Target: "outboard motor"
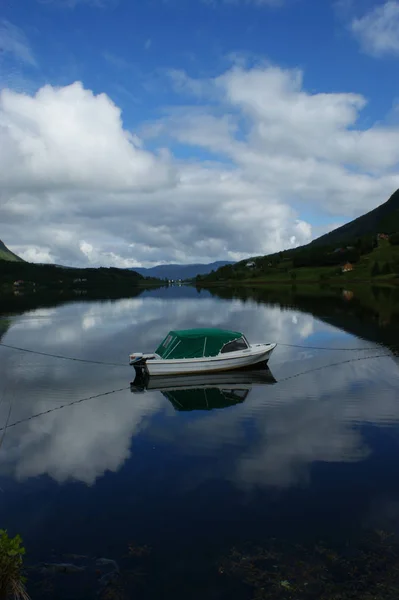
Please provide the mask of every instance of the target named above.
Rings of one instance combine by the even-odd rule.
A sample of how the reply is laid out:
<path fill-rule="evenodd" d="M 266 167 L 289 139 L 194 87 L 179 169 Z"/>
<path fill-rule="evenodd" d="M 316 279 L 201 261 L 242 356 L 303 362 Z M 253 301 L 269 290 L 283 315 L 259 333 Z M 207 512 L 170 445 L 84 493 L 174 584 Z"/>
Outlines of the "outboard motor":
<path fill-rule="evenodd" d="M 130 384 L 130 391 L 133 393 L 142 393 L 146 391 L 146 389 L 149 377 L 147 371 L 142 367 L 135 367 L 135 378 Z"/>

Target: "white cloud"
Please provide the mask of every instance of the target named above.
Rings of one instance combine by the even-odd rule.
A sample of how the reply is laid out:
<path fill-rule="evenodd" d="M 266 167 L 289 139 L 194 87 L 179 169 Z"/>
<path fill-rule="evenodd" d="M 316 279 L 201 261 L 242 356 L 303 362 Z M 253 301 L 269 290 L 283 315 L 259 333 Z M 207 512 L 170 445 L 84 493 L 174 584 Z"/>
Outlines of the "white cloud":
<path fill-rule="evenodd" d="M 2 20 L 0 23 L 0 55 L 3 53 L 11 54 L 17 60 L 32 66 L 37 66 L 36 60 L 31 49 L 28 41 L 23 31 L 19 28 L 6 20 Z"/>
<path fill-rule="evenodd" d="M 376 6 L 369 12 L 360 18 L 355 18 L 352 22 L 351 29 L 359 41 L 364 51 L 374 56 L 395 55 L 399 54 L 399 3 L 395 0 L 390 0 L 387 2 Z"/>
<path fill-rule="evenodd" d="M 166 162 L 141 149 L 139 141 L 129 132 L 123 130 L 120 111 L 105 94 L 96 95 L 78 83 L 62 88 L 44 87 L 33 97 L 4 90 L 0 96 L 0 114 L 4 127 L 0 133 L 0 161 L 2 166 L 0 181 L 3 188 L 27 191 L 37 188 L 41 191 L 69 189 L 122 191 L 151 190 L 173 183 L 173 175 Z"/>
<path fill-rule="evenodd" d="M 309 94 L 303 88 L 303 73 L 297 70 L 284 70 L 271 66 L 248 70 L 241 68 L 233 69 L 215 81 L 220 87 L 230 103 L 250 119 L 251 125 L 248 138 L 251 143 L 251 151 L 257 153 L 266 152 L 267 159 L 274 158 L 277 167 L 282 156 L 292 161 L 300 161 L 308 176 L 312 176 L 315 168 L 325 170 L 326 175 L 349 164 L 367 170 L 385 169 L 397 166 L 399 159 L 399 129 L 374 128 L 364 131 L 355 128 L 359 112 L 366 104 L 366 99 L 359 94 L 347 93 L 321 93 Z M 342 175 L 350 176 L 351 172 L 343 168 Z"/>
<path fill-rule="evenodd" d="M 26 249 L 22 249 L 19 256 L 24 260 L 29 262 L 40 263 L 53 263 L 54 261 L 53 257 L 49 249 L 33 247 Z"/>
<path fill-rule="evenodd" d="M 239 259 L 309 242 L 313 229 L 301 212 L 322 210 L 328 222 L 348 220 L 382 203 L 399 185 L 399 128 L 392 126 L 357 127 L 357 119 L 367 100 L 357 93 L 310 93 L 304 88 L 302 72 L 263 64 L 248 69 L 241 63 L 215 78 L 195 79 L 180 71 L 169 72 L 167 80 L 178 94 L 184 93 L 187 104 L 169 109 L 161 119 L 143 124 L 140 138 L 124 127 L 120 109 L 104 94 L 96 95 L 78 82 L 64 88 L 44 87 L 33 95 L 4 90 L 0 97 L 0 208 L 1 236 L 12 250 L 28 258 L 38 258 L 73 265 L 145 266 L 159 262 L 208 262 L 220 258 Z M 145 147 L 150 141 L 152 146 L 177 145 L 184 160 L 173 157 L 167 150 L 149 152 Z M 320 224 L 314 230 L 323 234 Z"/>

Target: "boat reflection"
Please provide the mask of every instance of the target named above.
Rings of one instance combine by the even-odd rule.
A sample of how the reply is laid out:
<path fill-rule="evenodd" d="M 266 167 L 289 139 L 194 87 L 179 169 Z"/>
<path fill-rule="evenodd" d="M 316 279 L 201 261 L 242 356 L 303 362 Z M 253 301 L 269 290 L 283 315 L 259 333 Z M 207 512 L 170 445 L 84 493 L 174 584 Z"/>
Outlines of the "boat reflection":
<path fill-rule="evenodd" d="M 159 391 L 169 400 L 175 409 L 179 411 L 208 410 L 225 408 L 244 402 L 251 390 L 253 385 L 270 385 L 276 383 L 276 380 L 268 367 L 263 366 L 263 368 L 209 374 L 178 376 L 156 377 L 152 378 L 140 371 L 136 370 L 136 376 L 130 387 L 132 393 L 143 393 L 147 391 Z"/>

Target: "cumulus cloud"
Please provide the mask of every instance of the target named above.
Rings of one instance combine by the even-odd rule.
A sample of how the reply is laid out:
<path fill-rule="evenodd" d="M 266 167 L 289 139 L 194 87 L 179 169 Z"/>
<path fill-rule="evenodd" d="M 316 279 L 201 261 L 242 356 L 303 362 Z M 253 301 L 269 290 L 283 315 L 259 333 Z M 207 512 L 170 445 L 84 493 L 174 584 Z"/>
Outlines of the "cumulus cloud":
<path fill-rule="evenodd" d="M 399 128 L 378 125 L 365 129 L 357 128 L 357 119 L 368 101 L 358 93 L 310 93 L 305 89 L 302 72 L 262 63 L 249 69 L 243 63 L 214 78 L 194 79 L 182 71 L 172 71 L 166 81 L 185 102 L 166 111 L 163 117 L 145 124 L 133 134 L 123 124 L 121 111 L 106 94 L 95 94 L 78 82 L 58 89 L 48 85 L 31 95 L 4 90 L 0 97 L 0 206 L 1 238 L 25 258 L 75 265 L 146 266 L 159 262 L 208 262 L 224 258 L 238 259 L 271 252 L 309 242 L 316 233 L 303 214 L 317 208 L 328 222 L 349 220 L 384 201 L 399 185 Z M 179 149 L 179 160 L 166 147 Z M 324 233 L 319 223 L 317 233 Z"/>
<path fill-rule="evenodd" d="M 376 6 L 369 12 L 360 18 L 355 18 L 352 22 L 351 27 L 354 34 L 359 41 L 364 51 L 377 57 L 385 55 L 399 55 L 399 3 L 395 0 L 390 0 L 387 2 Z"/>
<path fill-rule="evenodd" d="M 123 129 L 120 111 L 105 94 L 95 96 L 91 91 L 85 90 L 79 82 L 63 88 L 42 87 L 33 98 L 4 89 L 0 97 L 0 112 L 4 126 L 0 134 L 0 161 L 3 167 L 0 182 L 4 189 L 27 191 L 35 188 L 41 191 L 66 189 L 71 186 L 79 189 L 119 191 L 150 190 L 166 185 L 173 181 L 171 172 L 166 164 L 141 148 L 139 139 Z"/>
<path fill-rule="evenodd" d="M 18 27 L 6 20 L 2 20 L 0 23 L 0 53 L 6 53 L 11 55 L 17 60 L 32 66 L 37 66 L 36 60 L 31 49 L 28 41 L 23 31 Z"/>

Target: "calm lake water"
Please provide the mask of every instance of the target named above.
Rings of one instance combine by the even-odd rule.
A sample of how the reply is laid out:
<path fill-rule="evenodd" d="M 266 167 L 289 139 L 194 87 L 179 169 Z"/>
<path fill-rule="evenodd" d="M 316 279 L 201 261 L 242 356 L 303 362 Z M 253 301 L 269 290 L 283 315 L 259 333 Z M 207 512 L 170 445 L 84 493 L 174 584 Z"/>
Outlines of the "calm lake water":
<path fill-rule="evenodd" d="M 27 550 L 28 588 L 32 598 L 298 598 L 326 598 L 335 585 L 347 586 L 346 574 L 370 552 L 382 557 L 388 534 L 397 533 L 399 522 L 399 366 L 395 348 L 399 330 L 390 293 L 374 291 L 377 312 L 348 293 L 286 300 L 257 291 L 243 299 L 225 291 L 218 296 L 184 287 L 147 291 L 134 298 L 66 303 L 0 317 L 1 343 L 41 352 L 120 364 L 106 366 L 65 360 L 0 347 L 0 420 L 3 427 L 8 424 L 0 449 L 0 498 L 1 524 L 10 534 L 21 533 Z M 224 376 L 224 380 L 178 390 L 130 388 L 135 372 L 126 364 L 131 351 L 153 351 L 169 329 L 211 326 L 242 330 L 251 342 L 278 342 L 270 363 L 271 375 L 262 382 L 260 375 Z M 360 593 L 341 597 L 364 598 L 361 577 L 350 584 Z M 386 565 L 396 550 L 389 542 Z M 372 581 L 383 577 L 380 566 Z M 69 563 L 65 574 L 58 563 Z"/>

